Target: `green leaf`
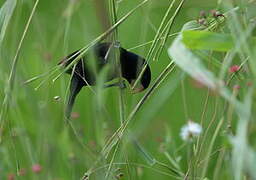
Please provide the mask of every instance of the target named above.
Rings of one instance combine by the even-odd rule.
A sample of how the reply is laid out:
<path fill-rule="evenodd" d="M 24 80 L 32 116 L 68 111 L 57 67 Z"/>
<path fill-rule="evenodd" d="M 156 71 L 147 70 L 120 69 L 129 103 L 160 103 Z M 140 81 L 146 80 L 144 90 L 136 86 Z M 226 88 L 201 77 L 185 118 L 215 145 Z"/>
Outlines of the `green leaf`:
<path fill-rule="evenodd" d="M 186 46 L 187 47 L 191 49 L 211 50 L 218 51 L 227 51 L 233 48 L 234 47 L 234 43 L 231 36 L 227 34 L 223 34 L 206 31 L 202 31 L 190 30 L 188 31 L 184 31 L 183 34 L 183 38 L 182 40 L 183 42 Z"/>
<path fill-rule="evenodd" d="M 176 64 L 184 71 L 194 78 L 208 87 L 212 89 L 217 89 L 218 84 L 218 80 L 217 80 L 212 72 L 207 69 L 201 61 L 201 59 L 194 54 L 191 50 L 186 47 L 182 41 L 182 34 L 180 34 L 174 41 L 170 48 L 168 49 L 168 53 L 169 55 Z M 198 24 L 194 21 L 190 21 L 184 25 L 182 31 L 191 29 L 198 28 Z"/>
<path fill-rule="evenodd" d="M 182 33 L 182 41 L 186 46 L 186 47 L 190 49 L 201 50 L 208 50 L 224 52 L 228 51 L 235 47 L 235 44 L 230 34 L 225 34 L 205 31 L 187 30 Z M 256 38 L 254 37 L 250 39 L 252 40 L 252 45 L 256 45 Z"/>
<path fill-rule="evenodd" d="M 230 91 L 223 85 L 222 80 L 217 78 L 214 73 L 210 70 L 203 64 L 201 59 L 197 56 L 189 49 L 185 46 L 182 40 L 182 33 L 181 34 L 177 36 L 168 50 L 168 53 L 170 57 L 179 67 L 193 78 L 195 79 L 216 92 L 218 92 L 221 96 L 232 104 L 233 104 L 239 114 L 245 114 L 245 109 L 242 105 L 237 99 L 233 97 Z M 196 21 L 190 21 L 183 26 L 182 31 L 183 32 L 189 30 L 193 29 L 198 28 L 198 25 Z"/>

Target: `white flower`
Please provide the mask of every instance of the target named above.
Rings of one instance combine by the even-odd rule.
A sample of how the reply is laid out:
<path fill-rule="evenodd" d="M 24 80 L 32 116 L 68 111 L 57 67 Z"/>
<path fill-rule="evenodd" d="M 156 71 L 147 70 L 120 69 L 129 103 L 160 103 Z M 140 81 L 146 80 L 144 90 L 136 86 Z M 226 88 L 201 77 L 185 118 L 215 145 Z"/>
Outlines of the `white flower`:
<path fill-rule="evenodd" d="M 181 129 L 181 131 L 180 135 L 183 140 L 187 141 L 191 141 L 194 137 L 198 137 L 202 132 L 202 128 L 201 125 L 190 120 L 189 119 L 188 124 L 184 125 Z"/>

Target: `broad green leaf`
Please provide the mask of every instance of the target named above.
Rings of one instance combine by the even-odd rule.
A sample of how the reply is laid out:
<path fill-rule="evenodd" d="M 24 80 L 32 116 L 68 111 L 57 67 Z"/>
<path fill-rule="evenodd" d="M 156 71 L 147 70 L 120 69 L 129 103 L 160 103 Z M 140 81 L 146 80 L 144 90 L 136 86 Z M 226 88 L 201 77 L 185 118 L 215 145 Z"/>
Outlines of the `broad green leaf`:
<path fill-rule="evenodd" d="M 245 110 L 240 102 L 232 96 L 231 92 L 223 85 L 222 80 L 217 78 L 214 74 L 213 72 L 206 68 L 199 57 L 194 54 L 191 50 L 186 47 L 182 40 L 182 34 L 178 35 L 168 50 L 168 53 L 171 59 L 184 71 L 192 77 L 206 86 L 213 90 L 217 92 L 224 98 L 232 104 L 233 104 L 239 114 L 245 114 Z M 191 29 L 198 28 L 198 23 L 195 21 L 190 21 L 183 26 L 182 32 L 186 31 Z"/>
<path fill-rule="evenodd" d="M 170 48 L 168 49 L 168 53 L 169 55 L 172 59 L 180 68 L 186 72 L 191 76 L 207 86 L 212 89 L 216 89 L 217 87 L 217 81 L 213 73 L 207 70 L 204 66 L 199 57 L 198 57 L 191 51 L 186 47 L 182 41 L 182 34 L 180 34 L 174 41 Z M 194 21 L 190 21 L 183 26 L 182 32 L 185 30 L 193 29 L 198 27 L 198 24 Z"/>
<path fill-rule="evenodd" d="M 187 30 L 182 33 L 182 40 L 184 44 L 185 44 L 187 48 L 191 49 L 210 50 L 224 52 L 228 51 L 235 47 L 235 44 L 230 34 L 225 34 L 212 32 L 206 31 Z M 254 44 L 256 44 L 256 38 L 252 38 L 253 45 Z"/>
<path fill-rule="evenodd" d="M 233 48 L 234 46 L 234 44 L 231 36 L 227 34 L 223 34 L 206 31 L 200 31 L 190 30 L 188 31 L 184 31 L 183 34 L 183 39 L 182 37 L 183 42 L 188 48 L 193 49 L 211 50 L 218 51 L 227 51 Z"/>

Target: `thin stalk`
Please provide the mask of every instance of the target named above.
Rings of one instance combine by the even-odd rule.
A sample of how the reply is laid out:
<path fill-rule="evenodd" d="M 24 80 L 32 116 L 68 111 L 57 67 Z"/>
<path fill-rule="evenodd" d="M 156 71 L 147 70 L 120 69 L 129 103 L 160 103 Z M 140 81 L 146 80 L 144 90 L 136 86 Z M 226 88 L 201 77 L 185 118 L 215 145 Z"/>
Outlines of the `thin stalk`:
<path fill-rule="evenodd" d="M 161 83 L 168 75 L 171 71 L 172 72 L 175 68 L 174 62 L 171 62 L 163 71 L 155 81 L 153 85 L 141 99 L 130 114 L 127 119 L 123 124 L 123 125 L 118 128 L 118 129 L 112 136 L 106 144 L 102 151 L 103 155 L 105 155 L 117 142 L 121 138 L 129 123 L 134 117 L 141 107 L 152 94 Z M 115 138 L 119 137 L 118 138 L 118 139 Z"/>
<path fill-rule="evenodd" d="M 176 176 L 166 172 L 153 168 L 153 167 L 142 164 L 130 162 L 129 165 L 135 167 L 137 167 L 146 168 L 158 173 L 166 176 L 172 177 L 176 179 L 181 179 L 179 180 L 184 179 L 178 176 Z M 109 168 L 107 167 L 111 165 L 110 164 L 106 164 L 106 165 L 93 169 L 90 175 L 96 173 L 101 170 L 104 169 Z M 120 165 L 124 166 L 128 164 L 126 163 L 113 163 L 113 165 L 118 166 L 122 166 Z"/>
<path fill-rule="evenodd" d="M 108 179 L 112 168 L 113 166 L 114 160 L 116 156 L 118 148 L 119 148 L 120 141 L 119 141 L 116 146 L 114 152 L 114 153 L 109 164 L 106 175 L 105 174 L 105 179 Z"/>
<path fill-rule="evenodd" d="M 119 90 L 119 105 L 120 117 L 120 121 L 122 124 L 125 118 L 125 112 L 124 95 L 124 90 L 120 85 Z M 114 63 L 118 70 L 119 80 L 119 84 L 122 84 L 122 76 L 120 60 L 120 55 L 119 50 L 120 47 L 117 48 L 119 49 L 117 50 L 114 51 L 115 61 Z M 112 22 L 114 24 L 118 21 L 117 16 L 116 1 L 114 0 L 110 0 L 110 6 Z M 113 33 L 112 39 L 113 39 L 114 46 L 119 45 L 118 40 L 118 28 L 116 28 Z M 113 48 L 115 48 L 117 49 L 116 47 Z"/>
<path fill-rule="evenodd" d="M 142 44 L 126 49 L 129 50 L 129 51 L 135 49 L 146 46 L 147 45 L 151 44 L 155 41 L 153 40 L 146 42 Z M 170 37 L 176 36 L 180 34 L 180 32 L 176 32 L 178 33 L 174 33 L 167 36 Z M 162 38 L 158 38 L 158 40 L 161 40 L 165 37 L 160 37 Z"/>
<path fill-rule="evenodd" d="M 119 82 L 121 85 L 122 81 L 122 77 L 120 59 L 120 53 L 119 51 L 120 47 L 116 48 L 117 43 L 118 44 L 117 40 L 118 36 L 118 28 L 115 28 L 112 36 L 114 47 L 114 56 L 115 58 L 113 64 L 114 62 L 114 66 L 116 66 L 118 70 Z M 124 92 L 120 85 L 119 90 L 119 102 L 120 120 L 122 124 L 124 120 L 124 110 L 125 112 L 124 100 L 123 95 L 124 97 Z M 116 24 L 117 20 L 117 12 L 115 4 L 115 0 L 110 0 L 109 7 L 110 5 L 112 23 L 115 24 Z M 114 161 L 118 150 L 120 141 L 119 141 L 116 146 L 110 162 L 110 165 L 107 170 L 105 177 L 105 179 L 108 179 L 113 166 Z"/>
<path fill-rule="evenodd" d="M 3 128 L 4 124 L 4 120 L 9 108 L 10 103 L 11 99 L 11 95 L 13 90 L 15 79 L 16 71 L 19 58 L 18 58 L 25 38 L 27 33 L 36 9 L 39 2 L 39 0 L 36 0 L 28 20 L 27 22 L 17 49 L 14 57 L 12 65 L 11 70 L 8 81 L 5 95 L 2 106 L 0 116 L 0 128 Z M 0 132 L 0 143 L 2 135 Z"/>
<path fill-rule="evenodd" d="M 172 28 L 175 20 L 183 5 L 185 1 L 186 0 L 182 0 L 174 13 L 174 14 L 167 24 L 167 29 L 166 27 L 167 31 L 166 29 L 165 35 L 162 42 L 159 47 L 156 51 L 155 55 L 153 59 L 153 61 L 158 58 L 161 54 L 164 47 L 166 43 L 168 36 L 169 35 Z"/>
<path fill-rule="evenodd" d="M 107 156 L 111 150 L 118 142 L 122 137 L 129 123 L 134 117 L 141 107 L 152 94 L 157 88 L 175 68 L 175 65 L 173 61 L 163 70 L 163 71 L 158 77 L 155 81 L 153 85 L 141 99 L 130 114 L 127 119 L 116 131 L 109 139 L 106 143 L 101 152 L 102 156 L 96 161 L 94 165 L 95 165 L 103 159 L 101 158 L 107 158 Z M 83 173 L 86 175 L 91 173 L 92 172 L 92 168 L 90 168 L 87 172 Z"/>
<path fill-rule="evenodd" d="M 151 58 L 155 49 L 156 49 L 156 47 L 160 39 L 160 37 L 164 30 L 162 32 L 162 29 L 165 29 L 164 25 L 167 19 L 174 4 L 176 0 L 173 0 L 169 6 L 163 18 L 157 31 L 151 46 L 147 55 L 145 59 L 147 60 L 147 61 L 144 66 L 136 80 L 132 88 L 133 90 L 137 85 L 138 83 L 141 78 L 143 73 L 145 72 L 147 65 Z"/>
<path fill-rule="evenodd" d="M 214 133 L 210 142 L 210 144 L 206 154 L 206 158 L 207 158 L 203 168 L 202 175 L 201 177 L 205 177 L 209 163 L 210 156 L 212 151 L 213 147 L 214 144 L 218 134 L 224 121 L 223 117 L 218 124 L 216 129 Z"/>

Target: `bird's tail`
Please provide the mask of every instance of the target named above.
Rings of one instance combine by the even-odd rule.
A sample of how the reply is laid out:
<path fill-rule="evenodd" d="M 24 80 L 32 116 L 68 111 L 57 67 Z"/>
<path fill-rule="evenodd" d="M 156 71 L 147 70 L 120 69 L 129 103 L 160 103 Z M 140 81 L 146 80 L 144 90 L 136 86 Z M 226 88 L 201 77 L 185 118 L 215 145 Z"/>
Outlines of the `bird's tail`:
<path fill-rule="evenodd" d="M 72 109 L 77 95 L 80 91 L 82 87 L 83 86 L 79 83 L 79 79 L 78 79 L 75 77 L 73 77 L 70 84 L 70 91 L 67 106 L 66 104 L 65 116 L 67 120 L 69 120 L 71 115 Z"/>

